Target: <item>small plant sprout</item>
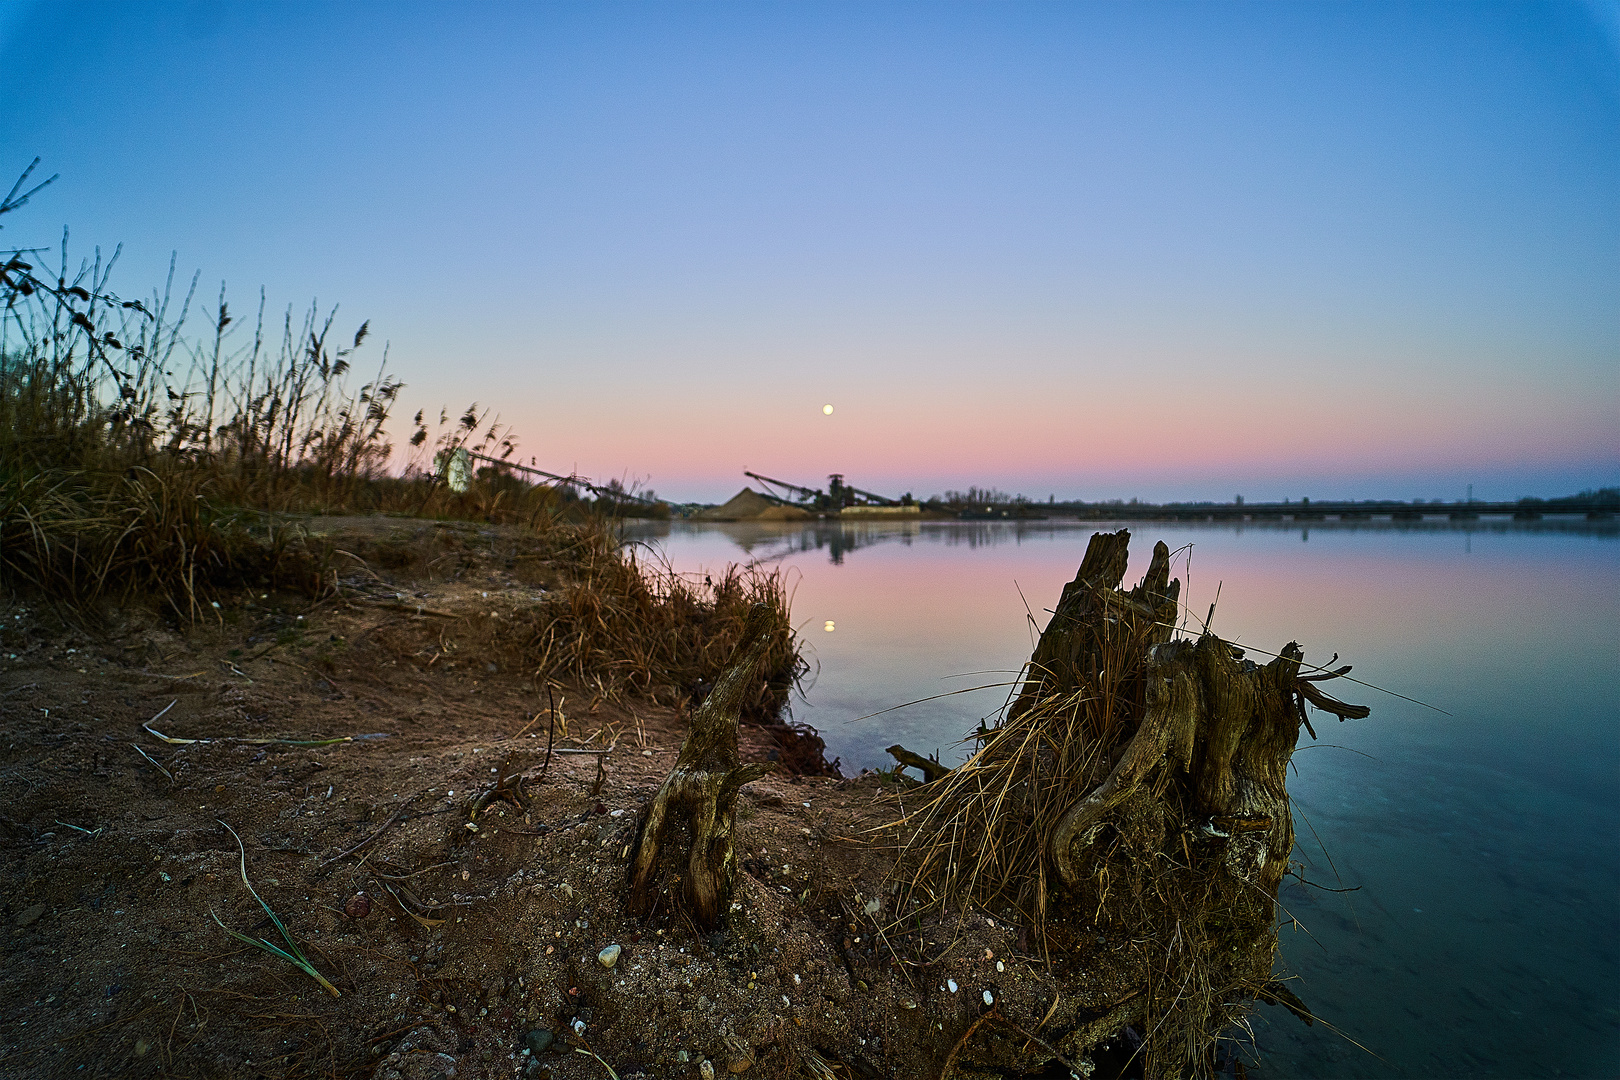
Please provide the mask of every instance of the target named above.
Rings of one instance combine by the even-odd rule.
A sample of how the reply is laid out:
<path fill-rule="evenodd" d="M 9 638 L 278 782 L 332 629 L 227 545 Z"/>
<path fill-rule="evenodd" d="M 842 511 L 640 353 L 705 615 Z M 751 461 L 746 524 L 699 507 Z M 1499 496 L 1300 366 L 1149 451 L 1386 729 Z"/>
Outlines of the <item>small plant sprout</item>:
<path fill-rule="evenodd" d="M 253 888 L 247 876 L 245 849 L 240 837 L 233 828 L 221 820 L 220 823 L 235 837 L 240 853 L 240 871 L 244 885 L 258 902 L 279 932 L 286 945 L 285 949 L 262 938 L 253 938 L 227 927 L 210 908 L 210 914 L 226 933 L 243 942 L 282 958 L 305 972 L 334 997 L 341 997 L 339 990 L 317 971 L 301 950 L 279 917 Z"/>

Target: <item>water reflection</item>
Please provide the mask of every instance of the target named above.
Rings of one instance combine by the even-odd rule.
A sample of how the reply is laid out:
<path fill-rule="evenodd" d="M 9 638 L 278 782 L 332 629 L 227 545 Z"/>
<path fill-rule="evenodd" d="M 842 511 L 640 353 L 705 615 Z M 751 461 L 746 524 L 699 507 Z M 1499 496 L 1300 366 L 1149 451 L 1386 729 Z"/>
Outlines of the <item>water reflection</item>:
<path fill-rule="evenodd" d="M 1591 521 L 1574 516 L 1521 522 L 1504 519 L 1460 521 L 1438 518 L 1407 521 L 1313 521 L 1308 526 L 1286 521 L 1214 522 L 1149 521 L 1141 522 L 1099 522 L 1064 520 L 1013 522 L 942 521 L 858 522 L 829 518 L 803 522 L 628 522 L 624 533 L 631 539 L 648 541 L 675 540 L 679 546 L 695 537 L 724 535 L 743 553 L 743 561 L 760 564 L 781 563 L 803 554 L 825 552 L 830 565 L 842 565 L 847 554 L 880 545 L 923 543 L 977 549 L 1074 538 L 1077 533 L 1088 538 L 1093 532 L 1129 528 L 1145 535 L 1157 532 L 1215 531 L 1240 536 L 1247 533 L 1299 535 L 1300 542 L 1309 543 L 1312 534 L 1460 535 L 1468 552 L 1476 535 L 1558 535 L 1620 539 L 1620 521 Z"/>
<path fill-rule="evenodd" d="M 920 532 L 920 523 L 915 521 L 887 523 L 865 522 L 840 522 L 836 518 L 810 522 L 744 522 L 697 524 L 682 522 L 634 522 L 626 526 L 626 535 L 633 539 L 654 541 L 719 533 L 728 537 L 744 554 L 747 562 L 760 565 L 780 562 L 797 555 L 825 551 L 831 565 L 842 565 L 846 553 L 879 544 L 894 543 L 910 545 Z"/>

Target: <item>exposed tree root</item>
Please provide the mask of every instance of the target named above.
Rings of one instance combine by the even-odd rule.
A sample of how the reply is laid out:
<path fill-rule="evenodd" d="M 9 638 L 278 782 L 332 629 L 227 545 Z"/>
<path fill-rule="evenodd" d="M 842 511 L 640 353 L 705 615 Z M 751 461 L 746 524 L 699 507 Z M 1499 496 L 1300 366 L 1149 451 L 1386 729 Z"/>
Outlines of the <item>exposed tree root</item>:
<path fill-rule="evenodd" d="M 772 612 L 764 605 L 757 605 L 749 616 L 740 658 L 727 668 L 693 716 L 676 763 L 643 815 L 631 859 L 629 906 L 635 914 L 647 915 L 660 905 L 682 911 L 704 928 L 714 927 L 728 908 L 735 873 L 734 828 L 737 796 L 742 786 L 768 773 L 774 766 L 767 763 L 739 764 L 737 723 L 747 695 L 754 688 L 757 672 L 774 642 Z"/>

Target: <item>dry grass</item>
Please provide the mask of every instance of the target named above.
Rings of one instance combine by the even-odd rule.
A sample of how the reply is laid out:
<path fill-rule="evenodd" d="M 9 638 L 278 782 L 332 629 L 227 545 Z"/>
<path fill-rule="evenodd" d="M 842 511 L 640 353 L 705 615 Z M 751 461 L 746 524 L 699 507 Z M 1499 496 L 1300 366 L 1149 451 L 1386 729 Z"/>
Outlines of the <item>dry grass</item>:
<path fill-rule="evenodd" d="M 39 251 L 0 252 L 0 588 L 44 595 L 80 616 L 103 599 L 154 598 L 185 623 L 204 613 L 216 589 L 277 575 L 286 547 L 273 536 L 253 535 L 241 508 L 280 509 L 297 490 L 308 500 L 339 506 L 381 475 L 389 450 L 381 429 L 400 384 L 380 368 L 377 378 L 350 392 L 345 381 L 351 356 L 368 334 L 364 325 L 343 348 L 331 343 L 333 316 L 319 321 L 313 308 L 300 325 L 287 315 L 280 351 L 267 348 L 263 309 L 252 338 L 232 347 L 235 323 L 222 293 L 208 333 L 189 337 L 185 326 L 193 295 L 176 304 L 168 289 L 148 300 L 122 300 L 108 288 L 114 258 L 70 265 L 65 239 L 55 274 L 38 269 Z M 8 198 L 0 213 L 17 209 L 18 200 Z"/>
<path fill-rule="evenodd" d="M 521 639 L 522 655 L 541 679 L 566 677 L 594 687 L 609 700 L 627 694 L 679 706 L 705 695 L 743 640 L 750 611 L 761 604 L 770 612 L 772 643 L 762 664 L 760 685 L 743 708 L 746 720 L 774 721 L 806 666 L 789 618 L 789 601 L 780 571 L 730 566 L 716 578 L 679 575 L 647 548 L 621 545 L 610 523 L 598 520 L 578 525 L 552 521 L 537 528 L 569 582 L 533 614 Z"/>
<path fill-rule="evenodd" d="M 1080 674 L 1080 688 L 1037 698 L 978 736 L 978 748 L 963 764 L 924 789 L 929 800 L 905 819 L 905 827 L 917 829 L 908 846 L 913 896 L 930 904 L 975 903 L 992 909 L 1014 909 L 1025 924 L 1045 925 L 1049 893 L 1056 876 L 1050 853 L 1051 838 L 1061 815 L 1103 781 L 1113 764 L 1108 754 L 1130 730 L 1132 719 L 1141 711 L 1148 632 L 1132 622 L 1107 623 L 1092 669 Z"/>
<path fill-rule="evenodd" d="M 316 577 L 311 560 L 294 556 L 274 534 L 253 536 L 237 515 L 218 512 L 200 490 L 208 478 L 196 469 L 131 467 L 126 474 L 110 478 L 68 469 L 31 474 L 0 473 L 0 583 L 10 591 L 28 591 L 57 599 L 71 611 L 86 612 L 102 602 L 156 602 L 184 623 L 204 616 L 215 590 L 244 582 L 310 587 Z"/>

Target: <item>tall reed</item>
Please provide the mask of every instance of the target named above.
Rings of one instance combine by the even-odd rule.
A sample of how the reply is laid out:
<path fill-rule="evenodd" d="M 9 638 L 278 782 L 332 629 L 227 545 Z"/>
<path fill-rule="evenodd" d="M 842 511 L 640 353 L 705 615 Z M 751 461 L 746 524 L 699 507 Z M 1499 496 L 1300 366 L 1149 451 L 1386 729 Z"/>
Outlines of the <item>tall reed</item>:
<path fill-rule="evenodd" d="M 368 336 L 368 323 L 340 341 L 335 330 L 337 308 L 283 314 L 278 345 L 271 346 L 262 292 L 251 334 L 243 335 L 223 290 L 202 334 L 190 334 L 198 278 L 178 295 L 172 260 L 166 285 L 148 298 L 124 299 L 110 289 L 119 251 L 72 262 L 65 230 L 53 273 L 46 270 L 44 249 L 0 250 L 0 588 L 30 588 L 78 605 L 115 593 L 153 592 L 188 619 L 214 585 L 264 573 L 284 548 L 250 541 L 242 510 L 348 509 L 385 475 L 390 453 L 384 427 L 402 384 L 388 372 L 386 348 L 371 380 L 353 391 L 347 382 L 353 356 Z M 0 204 L 0 217 L 16 212 L 43 184 L 28 188 L 32 165 Z"/>

